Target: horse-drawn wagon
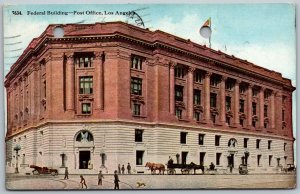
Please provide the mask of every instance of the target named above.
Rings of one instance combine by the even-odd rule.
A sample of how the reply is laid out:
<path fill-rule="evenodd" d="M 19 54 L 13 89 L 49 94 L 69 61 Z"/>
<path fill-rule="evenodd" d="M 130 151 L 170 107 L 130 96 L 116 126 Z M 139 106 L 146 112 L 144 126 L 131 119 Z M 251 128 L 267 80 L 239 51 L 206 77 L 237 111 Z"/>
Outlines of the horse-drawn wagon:
<path fill-rule="evenodd" d="M 58 171 L 57 169 L 53 169 L 45 167 L 42 167 L 34 165 L 30 165 L 30 169 L 31 168 L 35 169 L 31 172 L 35 175 L 44 174 L 49 174 L 54 175 L 52 176 L 58 175 Z"/>
<path fill-rule="evenodd" d="M 167 165 L 167 173 L 170 174 L 176 174 L 176 170 L 174 169 L 180 169 L 181 173 L 184 174 L 190 174 L 193 169 L 194 173 L 195 174 L 196 174 L 196 170 L 197 170 L 201 169 L 203 174 L 204 174 L 204 166 L 202 165 L 198 165 L 192 162 L 189 164 L 185 164 L 169 163 Z"/>

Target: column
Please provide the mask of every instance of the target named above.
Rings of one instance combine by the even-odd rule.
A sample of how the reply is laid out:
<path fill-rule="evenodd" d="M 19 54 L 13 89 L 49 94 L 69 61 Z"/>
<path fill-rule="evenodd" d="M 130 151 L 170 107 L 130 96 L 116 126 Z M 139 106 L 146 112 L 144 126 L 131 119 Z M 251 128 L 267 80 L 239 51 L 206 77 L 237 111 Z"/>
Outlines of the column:
<path fill-rule="evenodd" d="M 225 86 L 227 78 L 226 76 L 222 76 L 221 78 L 220 89 L 220 124 L 225 124 L 226 118 L 225 102 L 226 98 L 225 91 Z"/>
<path fill-rule="evenodd" d="M 270 101 L 270 115 L 271 123 L 270 127 L 273 131 L 275 128 L 275 92 L 273 91 L 271 92 Z M 281 109 L 277 110 L 280 112 L 281 112 Z"/>
<path fill-rule="evenodd" d="M 282 130 L 282 108 L 283 110 L 282 101 L 282 95 L 281 91 L 277 91 L 276 93 L 275 91 L 275 101 L 274 103 L 276 104 L 275 121 L 275 126 L 277 133 L 277 134 L 281 134 Z M 274 108 L 275 110 L 275 107 Z"/>
<path fill-rule="evenodd" d="M 193 80 L 195 68 L 189 67 L 188 72 L 187 89 L 188 89 L 187 96 L 187 107 L 188 115 L 188 119 L 192 120 L 193 118 L 193 86 L 194 82 Z"/>
<path fill-rule="evenodd" d="M 253 118 L 252 112 L 253 114 L 252 107 L 252 96 L 253 96 L 252 92 L 253 84 L 249 84 L 248 86 L 247 97 L 247 107 L 248 105 L 247 112 L 247 123 L 249 130 L 252 126 L 252 116 Z"/>
<path fill-rule="evenodd" d="M 207 72 L 205 73 L 204 86 L 204 96 L 205 94 L 204 101 L 204 119 L 206 122 L 210 122 L 210 113 L 211 115 L 210 110 L 210 78 L 212 74 L 211 72 Z"/>
<path fill-rule="evenodd" d="M 175 82 L 174 71 L 175 63 L 171 62 L 170 65 L 170 87 L 169 85 L 170 90 L 169 95 L 170 93 L 170 99 L 169 103 L 170 101 L 169 107 L 170 105 L 170 112 L 173 116 L 175 113 Z"/>
<path fill-rule="evenodd" d="M 95 109 L 102 109 L 103 105 L 103 84 L 102 86 L 103 80 L 103 74 L 102 61 L 101 54 L 100 52 L 96 52 L 95 55 L 94 61 L 93 61 L 95 69 L 94 80 L 94 89 L 95 87 L 94 93 L 95 105 Z"/>
<path fill-rule="evenodd" d="M 265 88 L 263 87 L 261 87 L 259 94 L 259 128 L 262 129 L 264 128 L 264 92 Z"/>
<path fill-rule="evenodd" d="M 66 71 L 66 105 L 66 109 L 69 110 L 74 110 L 74 68 L 73 59 L 73 55 L 69 54 L 68 56 L 67 54 Z"/>
<path fill-rule="evenodd" d="M 237 79 L 235 83 L 234 92 L 234 114 L 233 112 L 234 116 L 233 114 L 234 118 L 234 125 L 238 127 L 239 125 L 239 103 L 240 99 L 239 92 L 239 85 L 241 82 L 241 81 Z"/>

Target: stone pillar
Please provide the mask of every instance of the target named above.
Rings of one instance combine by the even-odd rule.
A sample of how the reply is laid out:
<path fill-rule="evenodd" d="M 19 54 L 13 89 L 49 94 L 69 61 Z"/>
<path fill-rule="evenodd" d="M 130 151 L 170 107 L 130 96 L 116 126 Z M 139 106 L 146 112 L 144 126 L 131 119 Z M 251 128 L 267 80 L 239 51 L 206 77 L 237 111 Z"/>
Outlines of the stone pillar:
<path fill-rule="evenodd" d="M 95 91 L 94 89 L 95 94 L 94 92 L 95 105 L 95 109 L 103 109 L 103 67 L 102 67 L 103 65 L 101 52 L 97 52 L 95 53 L 95 57 L 93 63 L 93 64 L 95 68 L 94 85 Z"/>
<path fill-rule="evenodd" d="M 247 115 L 246 113 L 247 119 L 247 125 L 249 126 L 247 126 L 250 130 L 252 127 L 252 116 L 253 118 L 252 111 L 253 113 L 252 106 L 252 101 L 253 93 L 252 95 L 253 84 L 249 84 L 248 86 L 247 97 Z"/>
<path fill-rule="evenodd" d="M 170 108 L 170 112 L 173 116 L 175 113 L 175 78 L 174 71 L 175 63 L 171 62 L 170 65 L 170 81 L 169 85 L 170 83 L 169 89 L 170 87 L 170 105 L 169 103 Z"/>
<path fill-rule="evenodd" d="M 277 133 L 277 134 L 281 134 L 282 130 L 282 119 L 283 121 L 282 114 L 283 107 L 282 102 L 282 95 L 281 91 L 277 91 L 276 93 L 275 91 L 275 102 L 276 106 L 275 119 L 275 126 Z M 274 108 L 275 110 L 275 107 Z"/>
<path fill-rule="evenodd" d="M 74 64 L 73 55 L 69 54 L 68 56 L 67 54 L 66 71 L 66 106 L 66 110 L 74 110 L 74 75 L 75 77 L 74 73 L 75 69 L 74 68 Z"/>
<path fill-rule="evenodd" d="M 239 125 L 239 103 L 240 99 L 239 90 L 239 85 L 241 82 L 240 80 L 236 80 L 234 88 L 234 109 L 233 114 L 234 120 L 233 122 L 236 127 L 240 126 Z"/>
<path fill-rule="evenodd" d="M 210 123 L 210 117 L 211 113 L 210 108 L 210 78 L 212 74 L 211 72 L 207 72 L 205 73 L 204 86 L 204 96 L 205 94 L 204 101 L 204 118 L 205 122 Z"/>
<path fill-rule="evenodd" d="M 270 101 L 270 118 L 271 120 L 270 127 L 273 131 L 275 128 L 275 92 L 273 91 L 271 92 Z M 281 109 L 277 110 L 280 112 L 281 112 Z"/>
<path fill-rule="evenodd" d="M 187 105 L 188 119 L 192 120 L 193 118 L 193 109 L 194 111 L 193 106 L 193 86 L 194 82 L 193 80 L 195 68 L 189 67 L 188 72 L 187 89 L 188 89 L 187 96 Z"/>
<path fill-rule="evenodd" d="M 225 85 L 227 78 L 226 76 L 222 76 L 220 86 L 220 124 L 225 124 L 226 120 L 226 112 L 225 105 L 226 107 L 225 103 L 226 99 L 225 90 Z"/>
<path fill-rule="evenodd" d="M 264 92 L 265 88 L 261 87 L 259 94 L 259 128 L 262 129 L 264 128 Z"/>

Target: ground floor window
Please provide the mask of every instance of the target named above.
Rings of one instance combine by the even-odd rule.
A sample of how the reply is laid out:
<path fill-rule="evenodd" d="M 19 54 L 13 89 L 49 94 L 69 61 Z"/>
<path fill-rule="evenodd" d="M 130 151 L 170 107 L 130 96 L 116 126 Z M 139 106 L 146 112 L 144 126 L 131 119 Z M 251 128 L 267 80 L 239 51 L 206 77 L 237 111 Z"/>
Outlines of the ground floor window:
<path fill-rule="evenodd" d="M 221 155 L 223 154 L 219 153 L 216 153 L 216 165 L 220 165 Z"/>
<path fill-rule="evenodd" d="M 207 153 L 204 152 L 200 152 L 200 165 L 204 165 L 205 158 L 205 154 Z"/>
<path fill-rule="evenodd" d="M 138 150 L 137 152 L 136 150 L 136 165 L 143 165 L 143 159 L 144 151 L 142 151 Z"/>
<path fill-rule="evenodd" d="M 273 156 L 271 155 L 269 155 L 269 166 L 272 166 L 272 160 Z"/>

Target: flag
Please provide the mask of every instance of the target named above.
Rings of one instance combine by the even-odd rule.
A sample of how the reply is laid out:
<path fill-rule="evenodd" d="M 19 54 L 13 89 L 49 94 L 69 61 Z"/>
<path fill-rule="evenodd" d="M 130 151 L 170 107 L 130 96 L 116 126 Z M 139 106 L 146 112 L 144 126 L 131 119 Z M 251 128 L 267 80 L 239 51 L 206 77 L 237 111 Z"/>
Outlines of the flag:
<path fill-rule="evenodd" d="M 201 26 L 204 27 L 211 27 L 211 18 L 207 19 L 206 22 Z"/>

